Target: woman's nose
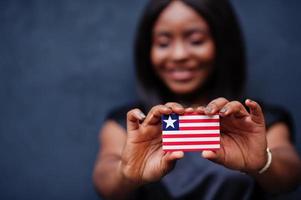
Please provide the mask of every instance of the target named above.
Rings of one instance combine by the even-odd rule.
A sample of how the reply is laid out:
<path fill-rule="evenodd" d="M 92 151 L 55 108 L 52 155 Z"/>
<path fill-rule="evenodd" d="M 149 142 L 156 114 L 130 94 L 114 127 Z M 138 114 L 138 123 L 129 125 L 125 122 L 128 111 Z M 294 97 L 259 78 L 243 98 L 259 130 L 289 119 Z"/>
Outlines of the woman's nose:
<path fill-rule="evenodd" d="M 189 53 L 183 42 L 176 42 L 174 46 L 171 51 L 171 59 L 176 62 L 183 61 L 185 61 L 188 57 Z"/>

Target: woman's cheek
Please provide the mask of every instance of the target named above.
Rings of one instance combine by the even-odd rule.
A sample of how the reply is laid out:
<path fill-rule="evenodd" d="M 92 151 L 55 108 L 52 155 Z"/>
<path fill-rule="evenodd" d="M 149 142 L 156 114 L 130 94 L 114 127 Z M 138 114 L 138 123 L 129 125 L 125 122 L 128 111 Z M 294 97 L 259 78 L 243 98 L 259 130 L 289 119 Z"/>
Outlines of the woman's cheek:
<path fill-rule="evenodd" d="M 166 49 L 164 49 L 153 47 L 151 54 L 151 58 L 152 64 L 153 64 L 156 69 L 157 67 L 155 66 L 159 66 L 163 64 L 166 59 L 168 54 L 168 50 Z"/>
<path fill-rule="evenodd" d="M 199 57 L 204 60 L 206 61 L 213 62 L 215 58 L 215 48 L 212 42 L 209 42 L 207 43 L 197 51 L 199 52 Z"/>

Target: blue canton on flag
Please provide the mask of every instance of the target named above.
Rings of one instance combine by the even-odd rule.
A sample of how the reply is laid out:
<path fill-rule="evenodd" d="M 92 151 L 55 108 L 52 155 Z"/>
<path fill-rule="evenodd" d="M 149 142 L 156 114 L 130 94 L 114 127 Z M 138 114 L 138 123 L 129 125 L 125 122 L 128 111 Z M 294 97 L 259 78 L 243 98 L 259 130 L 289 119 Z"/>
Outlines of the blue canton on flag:
<path fill-rule="evenodd" d="M 176 114 L 171 114 L 169 115 L 163 115 L 162 117 L 162 121 L 163 131 L 168 131 L 179 130 L 179 116 Z"/>

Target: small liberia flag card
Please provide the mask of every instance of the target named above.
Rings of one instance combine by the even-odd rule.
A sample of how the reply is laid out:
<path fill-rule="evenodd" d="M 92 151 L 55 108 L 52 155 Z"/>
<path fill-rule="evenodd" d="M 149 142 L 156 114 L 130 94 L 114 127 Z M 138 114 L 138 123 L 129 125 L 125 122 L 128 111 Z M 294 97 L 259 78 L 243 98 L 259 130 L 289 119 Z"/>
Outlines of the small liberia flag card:
<path fill-rule="evenodd" d="M 164 151 L 194 151 L 211 150 L 215 150 L 220 148 L 220 124 L 219 115 L 211 115 L 211 116 L 192 113 L 188 113 L 180 115 L 174 113 L 169 115 L 162 115 L 162 145 Z"/>

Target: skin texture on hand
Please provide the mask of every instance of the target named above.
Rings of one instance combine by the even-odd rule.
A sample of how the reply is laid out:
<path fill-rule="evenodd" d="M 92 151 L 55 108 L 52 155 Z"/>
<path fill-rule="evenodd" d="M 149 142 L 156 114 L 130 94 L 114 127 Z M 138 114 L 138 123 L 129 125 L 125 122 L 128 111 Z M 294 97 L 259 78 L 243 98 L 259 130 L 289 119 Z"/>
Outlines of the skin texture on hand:
<path fill-rule="evenodd" d="M 245 105 L 249 108 L 250 112 L 249 113 L 240 102 L 236 101 L 229 102 L 229 101 L 223 98 L 218 98 L 209 103 L 206 108 L 200 107 L 197 109 L 199 113 L 212 115 L 218 113 L 221 117 L 221 149 L 214 151 L 203 151 L 202 154 L 203 157 L 223 165 L 228 168 L 245 172 L 252 174 L 258 172 L 265 164 L 267 159 L 266 148 L 267 148 L 266 131 L 264 117 L 260 106 L 256 102 L 249 100 L 245 100 Z"/>
<path fill-rule="evenodd" d="M 186 112 L 197 112 L 200 114 L 212 115 L 218 113 L 221 117 L 221 149 L 217 151 L 203 151 L 203 157 L 232 169 L 246 172 L 254 178 L 264 190 L 271 192 L 277 192 L 290 190 L 300 183 L 300 170 L 301 162 L 299 157 L 289 139 L 289 130 L 284 123 L 278 123 L 271 126 L 267 133 L 266 129 L 264 119 L 260 106 L 254 101 L 246 100 L 245 103 L 249 109 L 249 113 L 242 104 L 236 101 L 230 102 L 223 98 L 218 98 L 209 103 L 207 107 L 189 108 L 184 109 L 182 106 L 176 103 L 169 103 L 153 107 L 146 117 L 140 110 L 136 109 L 129 111 L 127 117 L 127 130 L 125 130 L 115 122 L 107 122 L 102 131 L 99 157 L 96 163 L 93 176 L 94 182 L 98 191 L 106 197 L 112 199 L 124 199 L 130 196 L 139 186 L 159 180 L 173 168 L 176 161 L 184 156 L 183 151 L 164 153 L 161 145 L 161 115 L 173 113 L 182 114 Z M 268 170 L 259 176 L 258 171 L 265 165 L 267 158 L 266 150 L 267 144 L 271 150 L 273 155 L 273 160 Z"/>
<path fill-rule="evenodd" d="M 162 150 L 161 135 L 161 115 L 166 114 L 175 113 L 182 114 L 185 112 L 184 108 L 178 104 L 174 103 L 168 103 L 165 105 L 159 105 L 152 108 L 146 117 L 144 115 L 139 109 L 134 109 L 128 112 L 127 117 L 127 130 L 128 134 L 122 155 L 122 159 L 120 168 L 122 173 L 126 179 L 130 180 L 138 185 L 156 181 L 163 177 L 166 174 L 173 168 L 176 160 L 183 157 L 184 153 L 180 151 L 170 152 L 165 152 Z"/>

